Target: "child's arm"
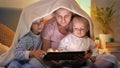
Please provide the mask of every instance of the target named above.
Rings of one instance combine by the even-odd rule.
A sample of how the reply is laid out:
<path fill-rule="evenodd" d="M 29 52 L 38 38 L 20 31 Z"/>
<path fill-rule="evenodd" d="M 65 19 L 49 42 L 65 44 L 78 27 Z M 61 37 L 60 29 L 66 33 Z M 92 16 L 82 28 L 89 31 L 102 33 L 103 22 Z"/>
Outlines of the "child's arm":
<path fill-rule="evenodd" d="M 89 49 L 85 55 L 85 59 L 89 59 L 93 62 L 95 62 L 96 58 L 96 56 L 92 56 L 92 53 Z"/>
<path fill-rule="evenodd" d="M 15 51 L 14 49 L 14 53 L 15 59 L 22 60 L 28 60 L 29 58 L 29 52 L 31 52 L 26 49 L 29 48 L 25 45 L 27 45 L 27 41 L 26 40 L 27 38 L 21 38 L 21 39 L 16 46 Z M 28 40 L 29 40 L 30 39 L 28 39 Z M 30 42 L 30 44 L 31 44 L 31 43 Z"/>
<path fill-rule="evenodd" d="M 92 53 L 92 54 L 90 58 L 93 63 L 96 59 L 96 57 L 99 53 L 98 52 L 98 48 L 94 41 L 92 39 L 90 42 L 91 47 L 90 45 L 90 49 Z"/>
<path fill-rule="evenodd" d="M 98 47 L 97 46 L 93 40 L 88 41 L 90 42 L 90 49 L 92 53 L 92 56 L 97 56 L 99 54 L 98 51 Z"/>
<path fill-rule="evenodd" d="M 40 54 L 43 53 L 44 54 L 46 53 L 41 50 L 30 51 L 31 47 L 31 46 L 33 43 L 34 42 L 30 42 L 31 38 L 27 36 L 28 37 L 21 38 L 21 39 L 18 43 L 14 51 L 15 59 L 22 60 L 29 60 L 30 57 L 34 57 L 40 60 L 39 58 L 41 58 Z"/>

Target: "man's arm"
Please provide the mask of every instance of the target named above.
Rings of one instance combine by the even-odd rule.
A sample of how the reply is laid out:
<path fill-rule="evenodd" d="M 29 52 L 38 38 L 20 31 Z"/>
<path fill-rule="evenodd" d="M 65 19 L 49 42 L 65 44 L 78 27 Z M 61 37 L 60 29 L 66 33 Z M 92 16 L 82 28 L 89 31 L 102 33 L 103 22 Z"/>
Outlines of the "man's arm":
<path fill-rule="evenodd" d="M 47 51 L 50 47 L 51 49 L 51 41 L 43 38 L 43 43 L 42 50 L 43 50 Z"/>

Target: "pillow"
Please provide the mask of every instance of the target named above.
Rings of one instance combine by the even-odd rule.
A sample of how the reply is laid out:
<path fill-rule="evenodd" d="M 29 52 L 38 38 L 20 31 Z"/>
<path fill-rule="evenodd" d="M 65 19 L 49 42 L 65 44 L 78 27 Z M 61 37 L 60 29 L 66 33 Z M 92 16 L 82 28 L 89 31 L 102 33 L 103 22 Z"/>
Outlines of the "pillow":
<path fill-rule="evenodd" d="M 6 46 L 1 43 L 0 44 L 0 55 L 6 52 L 6 51 L 10 48 Z"/>
<path fill-rule="evenodd" d="M 11 30 L 11 29 L 4 25 L 0 23 L 0 43 L 1 43 L 9 47 L 10 47 L 10 46 L 12 43 L 14 36 L 14 34 L 15 32 Z"/>

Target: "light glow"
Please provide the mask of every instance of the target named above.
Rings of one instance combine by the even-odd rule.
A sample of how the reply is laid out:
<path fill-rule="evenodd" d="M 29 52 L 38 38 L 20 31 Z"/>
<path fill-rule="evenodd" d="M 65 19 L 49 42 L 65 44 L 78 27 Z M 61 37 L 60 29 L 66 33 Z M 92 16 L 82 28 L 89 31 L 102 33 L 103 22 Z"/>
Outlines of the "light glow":
<path fill-rule="evenodd" d="M 91 4 L 91 0 L 76 0 L 76 1 L 83 10 L 90 16 L 90 10 Z"/>

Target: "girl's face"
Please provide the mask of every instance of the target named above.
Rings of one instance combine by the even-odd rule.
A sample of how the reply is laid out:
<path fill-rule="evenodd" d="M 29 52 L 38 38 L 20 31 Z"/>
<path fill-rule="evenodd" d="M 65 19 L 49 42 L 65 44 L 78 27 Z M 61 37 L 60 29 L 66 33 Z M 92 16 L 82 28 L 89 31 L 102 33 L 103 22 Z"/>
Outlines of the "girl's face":
<path fill-rule="evenodd" d="M 74 35 L 78 37 L 82 37 L 86 36 L 86 34 L 88 31 L 88 27 L 86 23 L 82 21 L 75 18 L 73 20 L 73 31 Z"/>
<path fill-rule="evenodd" d="M 69 24 L 71 20 L 72 14 L 71 12 L 65 9 L 62 8 L 58 9 L 55 13 L 55 17 L 57 21 L 57 23 L 61 26 L 65 27 Z"/>
<path fill-rule="evenodd" d="M 42 22 L 35 22 L 37 23 L 33 23 L 31 27 L 32 32 L 37 35 L 39 35 L 42 31 L 44 27 L 44 23 Z"/>

